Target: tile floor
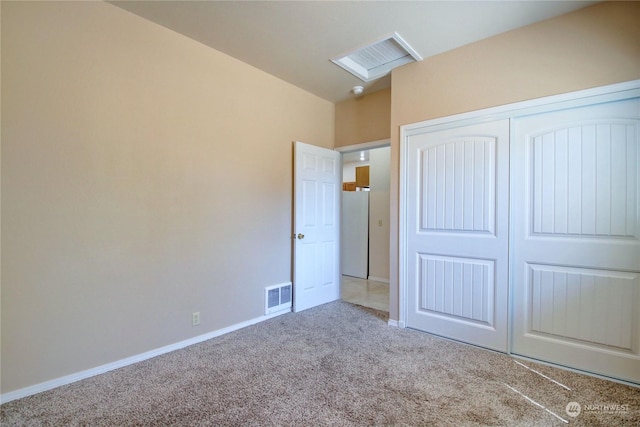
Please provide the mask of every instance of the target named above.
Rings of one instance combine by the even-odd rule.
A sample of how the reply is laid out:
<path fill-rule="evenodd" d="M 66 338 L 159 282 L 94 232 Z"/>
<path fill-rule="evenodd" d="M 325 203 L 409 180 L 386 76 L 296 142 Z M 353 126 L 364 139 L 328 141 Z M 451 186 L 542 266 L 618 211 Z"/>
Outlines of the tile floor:
<path fill-rule="evenodd" d="M 352 303 L 389 312 L 389 284 L 347 276 L 342 276 L 342 287 L 341 296 L 343 300 Z"/>

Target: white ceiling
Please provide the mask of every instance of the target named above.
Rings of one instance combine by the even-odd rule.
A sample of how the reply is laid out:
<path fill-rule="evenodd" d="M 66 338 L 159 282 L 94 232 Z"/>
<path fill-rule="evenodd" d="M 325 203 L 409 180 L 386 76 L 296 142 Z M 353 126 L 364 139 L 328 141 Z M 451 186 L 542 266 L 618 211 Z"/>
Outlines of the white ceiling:
<path fill-rule="evenodd" d="M 223 52 L 329 101 L 336 102 L 355 96 L 349 92 L 354 85 L 365 86 L 365 94 L 390 86 L 390 76 L 366 84 L 329 60 L 395 32 L 399 33 L 423 58 L 425 58 L 507 31 L 596 3 L 592 1 L 565 1 L 250 1 L 110 1 L 115 5 Z"/>
<path fill-rule="evenodd" d="M 346 163 L 369 162 L 370 158 L 369 154 L 369 150 L 360 151 L 343 153 L 342 154 L 342 160 L 343 164 Z"/>

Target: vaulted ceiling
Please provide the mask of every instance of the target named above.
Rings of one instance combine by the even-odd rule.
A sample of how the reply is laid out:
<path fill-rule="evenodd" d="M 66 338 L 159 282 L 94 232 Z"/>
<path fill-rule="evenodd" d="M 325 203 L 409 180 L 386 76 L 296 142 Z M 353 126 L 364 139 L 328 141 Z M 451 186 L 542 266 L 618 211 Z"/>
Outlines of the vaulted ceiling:
<path fill-rule="evenodd" d="M 331 102 L 337 102 L 355 96 L 349 91 L 356 85 L 364 86 L 366 93 L 390 87 L 390 75 L 366 83 L 334 64 L 330 59 L 397 32 L 424 58 L 510 30 L 572 11 L 597 2 L 591 1 L 112 1 L 110 3 L 191 38 L 273 75 Z"/>

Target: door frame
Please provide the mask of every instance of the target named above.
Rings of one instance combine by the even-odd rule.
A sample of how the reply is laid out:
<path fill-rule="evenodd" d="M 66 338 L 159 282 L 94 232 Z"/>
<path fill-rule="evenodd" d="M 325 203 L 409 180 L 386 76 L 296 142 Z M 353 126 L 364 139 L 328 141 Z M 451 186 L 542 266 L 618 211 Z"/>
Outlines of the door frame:
<path fill-rule="evenodd" d="M 341 154 L 341 167 L 343 163 L 342 154 L 350 153 L 360 151 L 367 151 L 391 146 L 391 138 L 372 141 L 345 146 L 337 147 L 333 149 Z M 342 231 L 339 236 L 342 240 Z M 391 265 L 392 260 L 389 258 L 389 262 Z M 389 234 L 389 238 L 391 238 L 391 230 Z M 391 209 L 391 202 L 388 208 Z"/>
<path fill-rule="evenodd" d="M 396 326 L 403 328 L 407 326 L 409 281 L 407 243 L 408 236 L 407 207 L 408 169 L 409 161 L 408 138 L 414 135 L 504 119 L 511 119 L 523 116 L 627 99 L 640 96 L 640 80 L 625 82 L 514 103 L 454 115 L 400 126 L 400 144 L 399 197 L 398 268 L 399 276 L 398 290 L 399 318 Z M 513 285 L 514 281 L 512 264 L 513 260 L 513 233 L 509 234 L 509 270 L 508 299 L 507 354 L 511 354 L 512 346 L 513 303 Z M 513 187 L 510 179 L 509 197 L 512 198 Z M 511 225 L 513 212 L 510 208 L 509 221 Z M 510 129 L 510 138 L 513 139 L 513 129 Z"/>
<path fill-rule="evenodd" d="M 391 145 L 391 141 L 388 137 L 387 139 L 385 139 L 367 142 L 344 146 L 334 148 L 334 150 L 339 152 L 342 154 L 354 152 L 359 151 L 365 151 L 374 149 L 379 148 L 387 147 Z"/>

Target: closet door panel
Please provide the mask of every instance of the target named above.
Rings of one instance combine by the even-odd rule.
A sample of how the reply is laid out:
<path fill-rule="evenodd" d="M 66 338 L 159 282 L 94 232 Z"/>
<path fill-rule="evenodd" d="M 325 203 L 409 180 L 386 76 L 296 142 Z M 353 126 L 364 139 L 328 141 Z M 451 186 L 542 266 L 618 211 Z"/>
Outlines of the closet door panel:
<path fill-rule="evenodd" d="M 508 269 L 508 199 L 509 120 L 502 120 L 446 130 L 413 135 L 408 140 L 409 155 L 407 196 L 408 290 L 407 326 L 413 328 L 505 352 L 507 351 Z"/>
<path fill-rule="evenodd" d="M 512 223 L 513 353 L 617 378 L 640 383 L 640 126 L 640 101 L 636 99 L 583 107 L 514 119 L 512 123 Z"/>

